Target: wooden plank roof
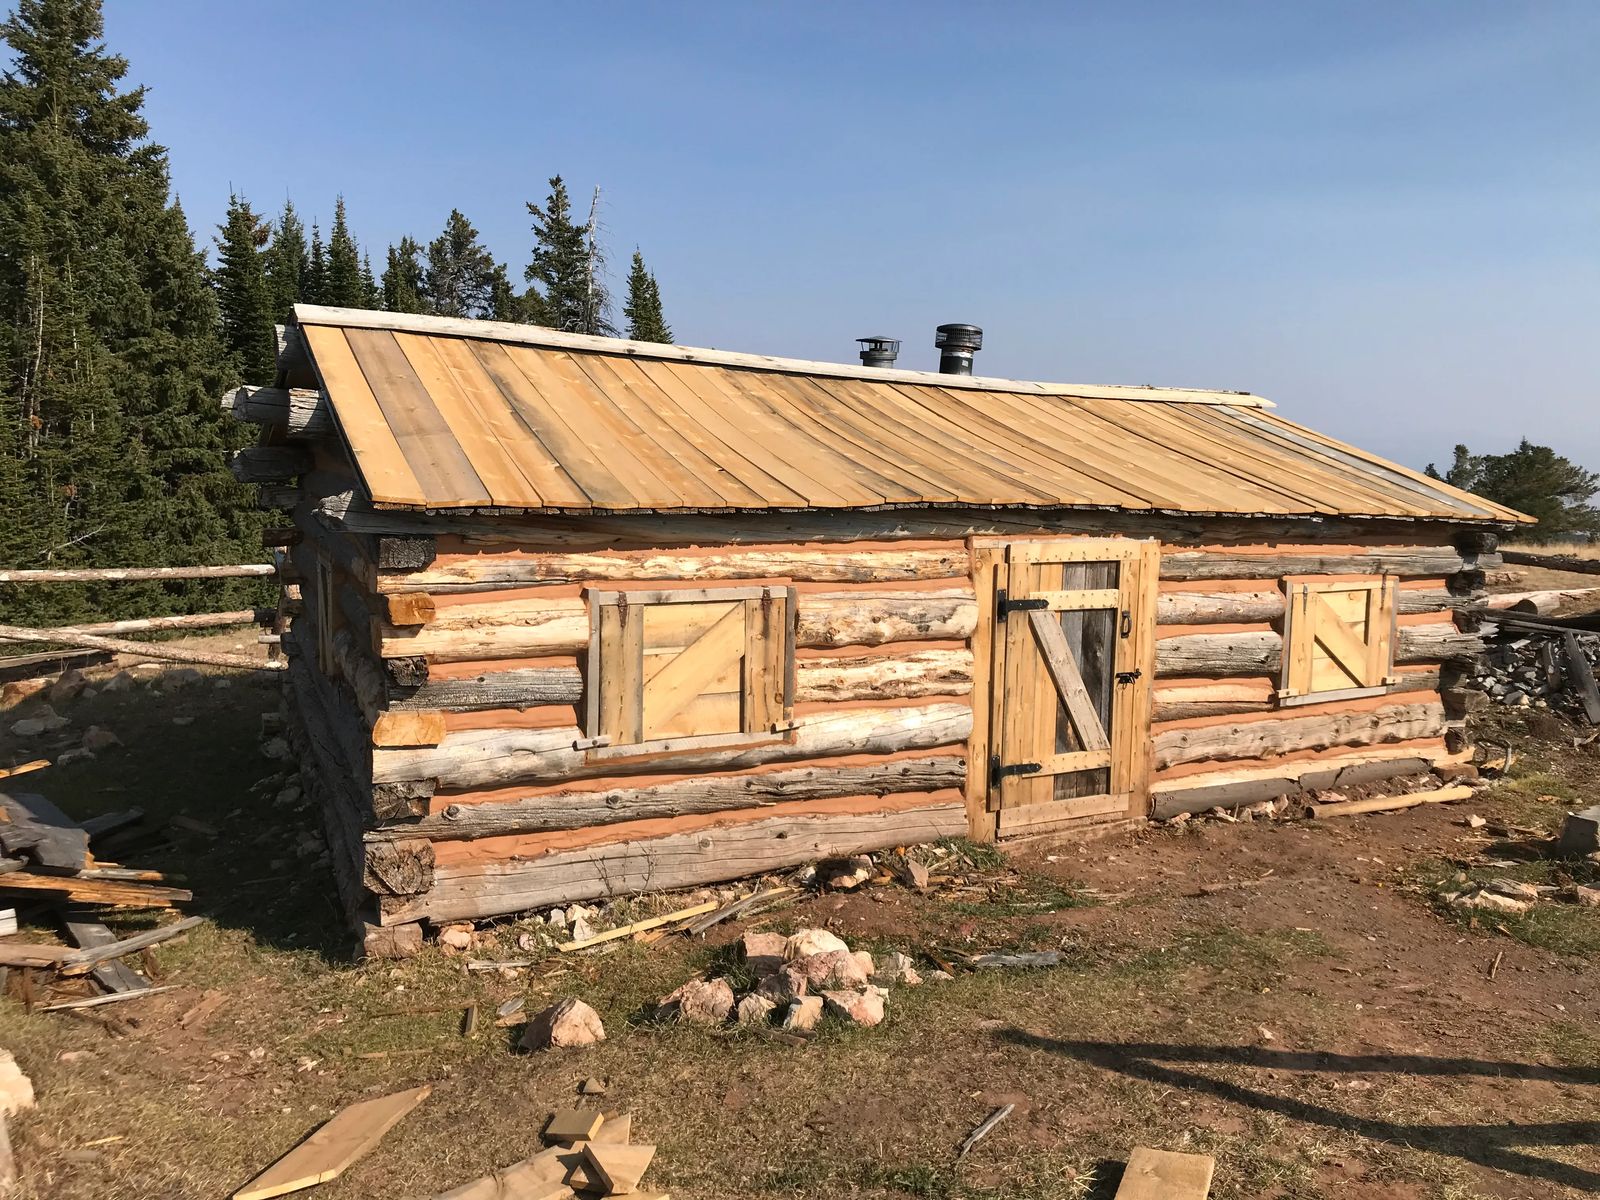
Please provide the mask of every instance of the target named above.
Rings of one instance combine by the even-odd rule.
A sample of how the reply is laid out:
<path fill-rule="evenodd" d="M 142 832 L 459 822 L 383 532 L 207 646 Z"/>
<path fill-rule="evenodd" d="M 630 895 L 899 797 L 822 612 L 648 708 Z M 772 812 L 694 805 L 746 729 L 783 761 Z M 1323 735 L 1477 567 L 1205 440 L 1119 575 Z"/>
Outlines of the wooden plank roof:
<path fill-rule="evenodd" d="M 562 333 L 532 326 L 298 305 L 295 317 L 343 438 L 375 503 L 409 508 L 646 511 L 960 506 L 1099 507 L 1193 513 L 1356 516 L 1515 522 L 1529 518 L 1289 422 L 1249 393 L 1034 383 L 800 361 Z"/>

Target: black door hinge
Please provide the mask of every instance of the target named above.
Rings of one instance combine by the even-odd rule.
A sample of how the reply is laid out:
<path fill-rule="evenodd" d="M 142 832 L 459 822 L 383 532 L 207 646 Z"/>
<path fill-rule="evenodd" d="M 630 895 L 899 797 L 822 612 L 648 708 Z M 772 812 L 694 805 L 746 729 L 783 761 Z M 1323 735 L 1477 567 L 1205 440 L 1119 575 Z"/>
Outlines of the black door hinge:
<path fill-rule="evenodd" d="M 1115 679 L 1117 683 L 1122 685 L 1131 684 L 1142 676 L 1142 670 L 1137 668 L 1130 671 L 1116 672 Z"/>
<path fill-rule="evenodd" d="M 1042 769 L 1042 764 L 1030 762 L 1011 764 L 1003 764 L 999 756 L 993 756 L 990 762 L 990 787 L 998 787 L 1005 778 L 1039 773 Z"/>
<path fill-rule="evenodd" d="M 1037 598 L 1016 600 L 1010 598 L 1005 590 L 999 590 L 997 595 L 996 610 L 998 619 L 1004 619 L 1016 611 L 1047 610 L 1050 602 L 1045 598 Z"/>

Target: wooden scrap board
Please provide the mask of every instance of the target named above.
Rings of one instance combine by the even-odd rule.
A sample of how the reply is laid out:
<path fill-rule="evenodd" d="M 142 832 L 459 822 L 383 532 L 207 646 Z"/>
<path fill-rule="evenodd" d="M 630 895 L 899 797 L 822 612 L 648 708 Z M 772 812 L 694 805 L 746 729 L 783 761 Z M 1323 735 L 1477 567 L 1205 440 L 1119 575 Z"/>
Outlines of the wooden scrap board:
<path fill-rule="evenodd" d="M 1180 1153 L 1137 1147 L 1131 1153 L 1115 1200 L 1206 1200 L 1214 1171 L 1214 1159 L 1206 1155 Z"/>
<path fill-rule="evenodd" d="M 432 1084 L 353 1104 L 345 1108 L 249 1184 L 235 1193 L 232 1200 L 266 1200 L 320 1184 L 335 1178 L 372 1149 L 387 1132 L 431 1093 Z"/>

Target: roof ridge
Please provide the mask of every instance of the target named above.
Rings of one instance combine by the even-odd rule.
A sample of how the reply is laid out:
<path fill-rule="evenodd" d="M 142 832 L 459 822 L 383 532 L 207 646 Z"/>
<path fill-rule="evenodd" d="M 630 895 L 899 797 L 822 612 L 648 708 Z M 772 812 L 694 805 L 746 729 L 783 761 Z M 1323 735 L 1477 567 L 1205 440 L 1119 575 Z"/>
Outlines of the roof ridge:
<path fill-rule="evenodd" d="M 1270 409 L 1271 402 L 1247 392 L 1138 385 L 1094 385 L 1025 381 L 797 359 L 564 332 L 534 325 L 302 304 L 294 305 L 295 323 L 452 336 L 557 349 L 785 373 L 974 390 L 1106 400 L 1205 404 Z"/>

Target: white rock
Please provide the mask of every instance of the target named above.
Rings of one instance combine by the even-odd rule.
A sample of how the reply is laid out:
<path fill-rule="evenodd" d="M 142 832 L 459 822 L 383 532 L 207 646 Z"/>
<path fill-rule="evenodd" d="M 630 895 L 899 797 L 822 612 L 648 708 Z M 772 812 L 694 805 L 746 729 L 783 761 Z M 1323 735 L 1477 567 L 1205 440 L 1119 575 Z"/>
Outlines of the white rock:
<path fill-rule="evenodd" d="M 121 739 L 112 731 L 102 726 L 93 725 L 86 730 L 81 740 L 81 744 L 84 749 L 97 753 L 103 750 L 122 745 Z"/>
<path fill-rule="evenodd" d="M 791 1002 L 786 1010 L 781 1024 L 783 1029 L 794 1032 L 809 1032 L 815 1029 L 821 1018 L 823 1010 L 823 998 L 819 996 L 806 996 L 797 998 Z"/>
<path fill-rule="evenodd" d="M 66 766 L 77 762 L 93 760 L 95 756 L 94 752 L 81 747 L 66 750 L 58 755 L 55 761 L 57 766 Z"/>
<path fill-rule="evenodd" d="M 740 1000 L 737 1006 L 737 1020 L 740 1025 L 765 1025 L 770 1023 L 771 1017 L 777 1006 L 776 1002 L 758 993 L 753 993 Z"/>
<path fill-rule="evenodd" d="M 582 942 L 594 937 L 595 933 L 584 916 L 580 914 L 572 920 L 570 928 L 570 940 L 574 942 Z"/>
<path fill-rule="evenodd" d="M 181 666 L 167 669 L 161 675 L 159 686 L 165 691 L 170 691 L 200 683 L 204 678 L 204 674 L 194 667 Z"/>
<path fill-rule="evenodd" d="M 440 929 L 437 939 L 440 945 L 447 950 L 465 951 L 472 946 L 474 929 L 470 923 L 453 923 Z"/>
<path fill-rule="evenodd" d="M 106 693 L 118 693 L 132 689 L 135 685 L 136 681 L 133 675 L 126 671 L 119 671 L 102 685 L 101 690 Z"/>
<path fill-rule="evenodd" d="M 35 1100 L 33 1086 L 29 1077 L 20 1070 L 11 1051 L 0 1049 L 0 1113 L 7 1115 L 14 1114 L 20 1110 L 34 1107 Z"/>
<path fill-rule="evenodd" d="M 878 987 L 869 987 L 862 991 L 833 990 L 824 993 L 823 998 L 828 1012 L 864 1027 L 872 1027 L 884 1020 L 886 990 Z"/>
<path fill-rule="evenodd" d="M 693 980 L 681 986 L 660 1001 L 661 1006 L 681 1021 L 694 1024 L 717 1025 L 726 1021 L 734 1006 L 734 993 L 728 981 L 720 978 L 713 980 Z"/>
<path fill-rule="evenodd" d="M 786 960 L 793 960 L 833 951 L 848 952 L 849 948 L 845 942 L 836 935 L 824 929 L 808 928 L 799 931 L 788 939 L 785 951 Z"/>
<path fill-rule="evenodd" d="M 525 1026 L 520 1045 L 524 1050 L 542 1050 L 588 1046 L 605 1040 L 605 1032 L 600 1017 L 589 1005 L 575 998 L 568 998 L 536 1014 Z"/>

